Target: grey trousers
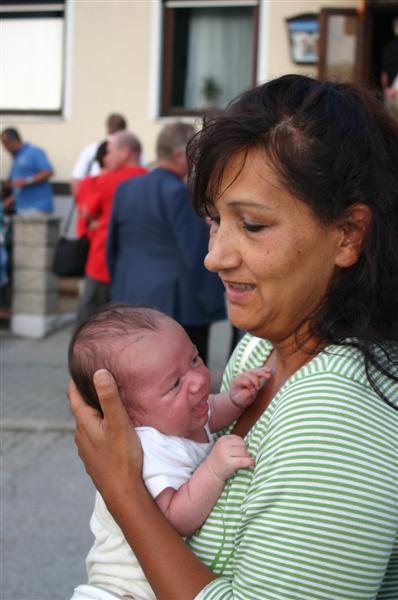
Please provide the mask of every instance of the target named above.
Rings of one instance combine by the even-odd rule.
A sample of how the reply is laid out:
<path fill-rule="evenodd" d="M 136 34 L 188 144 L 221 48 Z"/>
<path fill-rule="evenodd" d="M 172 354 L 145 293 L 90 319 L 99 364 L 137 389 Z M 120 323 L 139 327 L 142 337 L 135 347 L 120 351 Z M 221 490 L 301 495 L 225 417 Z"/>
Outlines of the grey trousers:
<path fill-rule="evenodd" d="M 77 311 L 77 322 L 79 323 L 88 318 L 95 309 L 107 303 L 110 298 L 110 288 L 109 284 L 86 276 L 84 280 L 84 289 Z"/>

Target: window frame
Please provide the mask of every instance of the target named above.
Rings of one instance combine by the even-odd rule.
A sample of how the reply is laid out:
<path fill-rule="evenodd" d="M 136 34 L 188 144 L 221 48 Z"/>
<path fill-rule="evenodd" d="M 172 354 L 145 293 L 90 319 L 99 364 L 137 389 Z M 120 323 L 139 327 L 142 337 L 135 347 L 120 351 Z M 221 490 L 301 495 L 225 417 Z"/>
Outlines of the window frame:
<path fill-rule="evenodd" d="M 173 107 L 171 103 L 172 93 L 173 65 L 172 63 L 175 15 L 175 11 L 180 8 L 211 7 L 217 8 L 230 7 L 248 7 L 252 9 L 253 27 L 253 44 L 251 53 L 252 59 L 252 73 L 251 86 L 257 85 L 258 53 L 260 0 L 162 0 L 162 55 L 161 76 L 160 95 L 159 104 L 161 117 L 186 116 L 196 116 L 201 115 L 206 112 L 205 106 L 203 110 L 178 107 Z"/>
<path fill-rule="evenodd" d="M 33 108 L 29 109 L 0 108 L 0 116 L 54 116 L 59 117 L 63 115 L 65 110 L 65 95 L 67 64 L 67 52 L 66 45 L 68 37 L 67 32 L 67 9 L 68 0 L 2 0 L 0 10 L 0 21 L 11 19 L 19 19 L 62 18 L 63 22 L 62 47 L 61 86 L 61 90 L 60 107 L 56 109 L 37 109 Z"/>

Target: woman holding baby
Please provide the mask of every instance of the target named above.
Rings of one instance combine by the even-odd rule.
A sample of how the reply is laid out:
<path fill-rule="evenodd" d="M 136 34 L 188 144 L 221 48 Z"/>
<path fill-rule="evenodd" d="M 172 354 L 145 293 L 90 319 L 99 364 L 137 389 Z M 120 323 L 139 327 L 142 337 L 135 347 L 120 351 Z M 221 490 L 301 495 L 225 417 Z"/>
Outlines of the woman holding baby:
<path fill-rule="evenodd" d="M 249 332 L 240 343 L 225 370 L 224 389 L 239 372 L 263 365 L 272 369 L 273 376 L 229 431 L 242 437 L 256 464 L 252 470 L 242 469 L 231 478 L 205 524 L 185 543 L 155 506 L 141 479 L 141 449 L 119 399 L 116 384 L 105 370 L 94 377 L 104 416 L 84 404 L 72 385 L 69 395 L 77 423 L 76 440 L 85 466 L 138 559 L 158 599 L 233 599 L 369 600 L 398 597 L 398 502 L 398 128 L 374 96 L 354 87 L 287 75 L 247 92 L 235 100 L 224 113 L 208 119 L 188 147 L 191 190 L 197 210 L 211 221 L 207 268 L 218 273 L 225 286 L 229 318 L 236 327 Z"/>

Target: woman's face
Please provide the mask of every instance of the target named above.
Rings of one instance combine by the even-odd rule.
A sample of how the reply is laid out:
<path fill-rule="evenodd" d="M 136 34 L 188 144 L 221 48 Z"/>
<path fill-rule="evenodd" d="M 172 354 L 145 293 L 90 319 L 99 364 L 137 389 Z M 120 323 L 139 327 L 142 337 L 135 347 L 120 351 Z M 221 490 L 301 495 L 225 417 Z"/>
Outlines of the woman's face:
<path fill-rule="evenodd" d="M 237 327 L 277 343 L 289 338 L 296 332 L 298 327 L 322 301 L 335 271 L 335 257 L 342 234 L 339 227 L 334 225 L 326 226 L 319 223 L 308 206 L 281 187 L 274 169 L 264 153 L 259 150 L 252 150 L 248 155 L 243 168 L 237 179 L 233 181 L 242 163 L 242 155 L 237 155 L 230 160 L 224 173 L 220 193 L 211 211 L 212 222 L 210 234 L 209 252 L 205 260 L 205 265 L 209 270 L 218 272 L 225 286 L 229 318 Z"/>

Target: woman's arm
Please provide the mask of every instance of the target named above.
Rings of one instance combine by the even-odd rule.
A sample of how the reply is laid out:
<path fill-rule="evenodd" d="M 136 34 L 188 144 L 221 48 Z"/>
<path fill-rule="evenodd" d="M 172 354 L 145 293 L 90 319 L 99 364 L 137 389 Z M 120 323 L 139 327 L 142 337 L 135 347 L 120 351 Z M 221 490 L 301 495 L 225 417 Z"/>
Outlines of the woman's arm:
<path fill-rule="evenodd" d="M 94 380 L 104 415 L 103 419 L 95 410 L 84 403 L 72 382 L 69 388 L 69 394 L 72 410 L 76 420 L 76 429 L 75 438 L 80 456 L 84 463 L 87 471 L 136 555 L 158 599 L 180 600 L 188 600 L 195 597 L 215 576 L 191 551 L 161 513 L 146 489 L 141 476 L 142 466 L 142 453 L 140 443 L 130 424 L 118 394 L 115 382 L 107 371 L 101 370 L 95 374 Z"/>

